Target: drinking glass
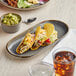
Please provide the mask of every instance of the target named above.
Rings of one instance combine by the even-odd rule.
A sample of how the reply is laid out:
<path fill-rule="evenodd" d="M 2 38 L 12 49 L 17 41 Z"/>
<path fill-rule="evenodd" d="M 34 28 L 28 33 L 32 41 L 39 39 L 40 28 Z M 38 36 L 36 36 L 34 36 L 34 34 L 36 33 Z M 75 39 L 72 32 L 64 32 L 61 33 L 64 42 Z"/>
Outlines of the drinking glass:
<path fill-rule="evenodd" d="M 37 63 L 33 65 L 29 68 L 29 72 L 30 76 L 53 76 L 54 72 L 54 68 L 53 65 L 43 62 L 38 62 L 40 63 Z"/>
<path fill-rule="evenodd" d="M 56 49 L 53 53 L 53 59 L 55 71 L 55 76 L 73 76 L 74 72 L 75 64 L 76 55 L 76 51 L 73 50 L 73 49 L 65 47 L 63 47 Z"/>

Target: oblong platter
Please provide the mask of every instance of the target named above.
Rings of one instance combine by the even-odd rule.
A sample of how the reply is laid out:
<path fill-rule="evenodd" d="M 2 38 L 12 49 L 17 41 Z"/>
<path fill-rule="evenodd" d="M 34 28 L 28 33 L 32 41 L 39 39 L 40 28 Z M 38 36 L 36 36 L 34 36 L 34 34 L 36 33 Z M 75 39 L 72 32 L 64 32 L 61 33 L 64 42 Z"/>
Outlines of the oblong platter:
<path fill-rule="evenodd" d="M 22 40 L 27 32 L 29 32 L 34 33 L 38 25 L 39 26 L 44 27 L 42 26 L 46 23 L 50 23 L 54 24 L 54 26 L 56 30 L 58 33 L 58 40 L 56 40 L 53 44 L 49 45 L 51 47 L 56 45 L 62 38 L 66 36 L 69 30 L 68 26 L 66 26 L 68 25 L 63 22 L 56 20 L 47 20 L 42 22 L 38 23 L 40 24 L 35 24 L 37 25 L 25 31 L 12 39 L 7 43 L 6 48 L 9 53 L 10 54 L 17 57 L 25 58 L 30 57 L 35 55 L 41 51 L 43 51 L 43 49 L 44 47 L 41 47 L 37 50 L 33 51 L 30 50 L 26 52 L 25 53 L 20 55 L 16 53 L 16 49 L 19 44 Z M 45 46 L 45 48 L 45 49 L 49 47 L 47 46 Z"/>
<path fill-rule="evenodd" d="M 8 3 L 4 1 L 6 0 L 0 0 L 0 3 L 5 6 L 12 9 L 19 10 L 31 10 L 39 8 L 46 5 L 50 0 L 41 0 L 45 3 L 43 4 L 37 4 L 32 6 L 28 8 L 16 8 L 11 6 L 7 4 Z"/>

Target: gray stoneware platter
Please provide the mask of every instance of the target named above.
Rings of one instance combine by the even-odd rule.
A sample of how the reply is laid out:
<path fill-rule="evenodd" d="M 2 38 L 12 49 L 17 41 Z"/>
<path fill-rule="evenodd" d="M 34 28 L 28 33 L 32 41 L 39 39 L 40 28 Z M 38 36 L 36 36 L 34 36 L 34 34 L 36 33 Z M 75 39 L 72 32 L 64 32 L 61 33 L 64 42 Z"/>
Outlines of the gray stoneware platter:
<path fill-rule="evenodd" d="M 43 49 L 47 49 L 49 47 L 47 46 L 53 47 L 54 46 L 63 38 L 68 34 L 69 29 L 68 25 L 61 21 L 55 20 L 48 20 L 41 22 L 37 24 L 29 29 L 18 35 L 12 39 L 7 43 L 6 48 L 9 54 L 10 54 L 17 57 L 26 58 L 33 56 L 37 54 L 42 51 L 44 52 Z M 44 27 L 42 26 L 46 23 L 50 23 L 54 24 L 54 26 L 56 30 L 58 33 L 58 40 L 57 40 L 52 44 L 44 47 L 40 47 L 38 50 L 32 51 L 30 50 L 24 53 L 25 54 L 20 54 L 20 55 L 16 53 L 16 49 L 19 44 L 22 40 L 26 34 L 27 32 L 34 33 L 38 25 L 39 26 Z"/>
<path fill-rule="evenodd" d="M 7 0 L 0 0 L 0 3 L 5 6 L 12 9 L 19 10 L 31 10 L 43 7 L 43 6 L 47 6 L 45 5 L 51 0 L 40 0 L 38 1 L 42 3 L 36 4 L 28 8 L 19 8 L 13 7 L 9 5 L 8 4 L 6 1 Z"/>

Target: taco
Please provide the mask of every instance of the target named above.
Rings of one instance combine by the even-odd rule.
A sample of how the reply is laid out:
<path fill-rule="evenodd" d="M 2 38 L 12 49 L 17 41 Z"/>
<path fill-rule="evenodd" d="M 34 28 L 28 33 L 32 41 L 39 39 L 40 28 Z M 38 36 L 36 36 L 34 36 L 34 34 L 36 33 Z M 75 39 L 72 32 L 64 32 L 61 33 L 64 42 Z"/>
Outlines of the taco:
<path fill-rule="evenodd" d="M 45 41 L 47 39 L 46 30 L 40 28 L 42 27 L 38 26 L 35 33 L 36 37 L 35 35 L 35 41 L 32 47 L 31 46 L 31 50 L 37 50 Z"/>
<path fill-rule="evenodd" d="M 59 38 L 57 36 L 58 34 L 54 27 L 54 25 L 50 23 L 46 23 L 45 25 L 44 23 L 44 30 L 46 30 L 48 39 L 44 42 L 42 46 L 45 46 L 53 43 Z"/>
<path fill-rule="evenodd" d="M 21 54 L 29 50 L 32 46 L 34 42 L 35 38 L 35 34 L 27 33 L 23 40 L 22 41 L 17 48 L 16 51 L 18 54 Z"/>

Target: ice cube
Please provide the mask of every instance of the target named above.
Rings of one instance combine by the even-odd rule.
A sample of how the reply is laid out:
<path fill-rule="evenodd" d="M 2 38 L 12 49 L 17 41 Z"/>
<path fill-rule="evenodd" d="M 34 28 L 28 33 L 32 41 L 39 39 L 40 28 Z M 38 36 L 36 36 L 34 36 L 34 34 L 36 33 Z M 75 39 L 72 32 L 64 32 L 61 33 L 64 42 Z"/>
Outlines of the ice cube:
<path fill-rule="evenodd" d="M 74 57 L 72 53 L 67 53 L 67 57 L 69 61 L 72 61 Z"/>
<path fill-rule="evenodd" d="M 65 75 L 65 70 L 61 69 L 62 75 Z"/>
<path fill-rule="evenodd" d="M 62 61 L 64 63 L 69 63 L 68 59 L 64 57 Z"/>
<path fill-rule="evenodd" d="M 61 76 L 61 75 L 56 73 L 55 76 Z"/>
<path fill-rule="evenodd" d="M 69 67 L 71 66 L 67 65 L 66 68 L 66 70 L 69 70 Z"/>
<path fill-rule="evenodd" d="M 57 56 L 56 59 L 58 61 L 62 60 L 62 57 L 61 56 Z"/>

